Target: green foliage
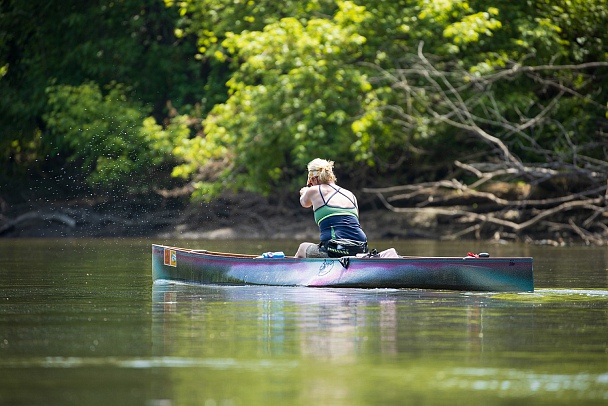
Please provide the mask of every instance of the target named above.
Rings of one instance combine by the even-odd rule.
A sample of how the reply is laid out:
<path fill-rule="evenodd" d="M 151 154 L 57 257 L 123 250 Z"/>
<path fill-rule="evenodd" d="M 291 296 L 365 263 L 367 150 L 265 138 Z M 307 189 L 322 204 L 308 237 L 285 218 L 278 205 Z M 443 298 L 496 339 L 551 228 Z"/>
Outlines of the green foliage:
<path fill-rule="evenodd" d="M 360 49 L 366 40 L 352 28 L 369 16 L 350 2 L 344 2 L 333 20 L 323 19 L 312 19 L 305 24 L 293 18 L 286 18 L 265 27 L 263 32 L 244 32 L 239 35 L 229 33 L 222 45 L 240 61 L 238 69 L 228 83 L 230 97 L 226 103 L 216 106 L 204 122 L 205 136 L 190 140 L 179 155 L 188 163 L 178 170 L 179 174 L 188 175 L 198 167 L 203 167 L 229 156 L 219 180 L 227 187 L 267 192 L 295 170 L 301 173 L 308 161 L 317 156 L 334 157 L 353 165 L 367 157 L 365 153 L 365 134 L 359 133 L 360 143 L 353 145 L 357 135 L 351 129 L 353 118 L 360 115 L 373 98 L 370 85 L 362 69 L 354 63 L 361 57 Z"/>
<path fill-rule="evenodd" d="M 575 156 L 580 145 L 592 145 L 606 119 L 606 67 L 590 67 L 584 70 L 544 69 L 492 82 L 483 89 L 471 85 L 477 78 L 490 78 L 516 62 L 523 66 L 584 63 L 606 61 L 606 28 L 608 0 L 534 0 L 504 4 L 486 0 L 363 0 L 349 1 L 201 0 L 29 1 L 5 0 L 0 5 L 0 157 L 5 177 L 40 160 L 51 151 L 80 165 L 92 185 L 131 185 L 158 169 L 195 182 L 198 197 L 209 198 L 227 188 L 268 192 L 278 185 L 297 185 L 307 162 L 317 156 L 335 160 L 341 173 L 389 171 L 397 178 L 408 176 L 414 165 L 448 167 L 453 159 L 452 154 L 481 146 L 470 142 L 466 131 L 443 124 L 429 113 L 440 106 L 441 98 L 428 87 L 432 72 L 423 70 L 416 55 L 420 43 L 436 68 L 446 71 L 484 130 L 506 141 L 524 159 L 546 159 L 522 146 L 530 141 L 552 152 Z M 557 95 L 561 96 L 535 131 L 522 134 L 507 131 L 495 122 L 498 116 L 518 124 L 546 108 Z M 588 152 L 595 160 L 605 159 L 601 147 Z"/>
<path fill-rule="evenodd" d="M 488 12 L 480 12 L 465 16 L 461 21 L 451 24 L 444 29 L 443 35 L 447 38 L 454 38 L 455 44 L 464 44 L 479 41 L 481 35 L 492 36 L 494 30 L 500 29 L 502 26 L 501 22 L 492 17 L 498 14 L 498 9 L 493 7 L 488 9 Z"/>
<path fill-rule="evenodd" d="M 201 101 L 205 67 L 192 58 L 196 50 L 196 42 L 188 40 L 175 41 L 174 28 L 178 15 L 176 10 L 165 7 L 162 0 L 125 0 L 84 2 L 79 0 L 33 0 L 29 1 L 3 0 L 0 5 L 0 133 L 0 177 L 18 172 L 17 167 L 22 167 L 21 172 L 44 159 L 47 153 L 45 144 L 37 143 L 37 149 L 23 154 L 45 131 L 42 117 L 48 108 L 46 88 L 58 84 L 76 86 L 93 81 L 103 86 L 116 82 L 128 84 L 130 90 L 124 97 L 139 101 L 132 106 L 152 106 L 154 115 L 159 118 L 167 114 L 165 106 L 168 99 L 181 109 Z M 206 93 L 206 98 L 214 103 L 225 98 L 216 95 L 226 93 L 222 84 Z M 145 108 L 139 112 L 142 117 L 150 110 Z M 79 127 L 85 123 L 73 123 Z"/>
<path fill-rule="evenodd" d="M 50 109 L 45 118 L 49 135 L 43 138 L 43 142 L 55 153 L 66 153 L 69 160 L 81 162 L 82 171 L 90 185 L 103 188 L 119 188 L 123 186 L 138 186 L 143 176 L 152 172 L 167 160 L 172 149 L 174 140 L 189 136 L 189 129 L 177 119 L 168 130 L 164 130 L 151 118 L 144 119 L 143 113 L 145 109 L 137 103 L 128 101 L 126 96 L 127 90 L 124 86 L 117 84 L 108 87 L 105 96 L 97 84 L 87 83 L 76 87 L 64 85 L 49 87 L 48 92 Z"/>
<path fill-rule="evenodd" d="M 380 74 L 371 65 L 390 72 L 397 66 L 411 66 L 414 72 L 417 68 L 415 58 L 402 58 L 415 51 L 420 41 L 425 41 L 424 54 L 440 56 L 435 61 L 437 67 L 458 72 L 464 70 L 475 76 L 490 75 L 515 60 L 544 61 L 552 59 L 571 60 L 567 26 L 575 20 L 593 21 L 604 0 L 597 1 L 594 7 L 577 2 L 575 9 L 588 16 L 570 16 L 565 5 L 554 6 L 541 0 L 511 5 L 499 5 L 485 1 L 403 1 L 387 2 L 370 0 L 359 3 L 336 1 L 332 18 L 320 17 L 319 11 L 332 9 L 330 2 L 282 3 L 274 9 L 265 2 L 230 3 L 180 1 L 181 26 L 199 37 L 201 57 L 230 61 L 234 71 L 228 83 L 229 97 L 225 103 L 217 104 L 204 122 L 205 134 L 185 142 L 174 153 L 186 161 L 173 172 L 177 175 L 199 177 L 202 195 L 229 188 L 267 192 L 275 186 L 297 178 L 298 172 L 311 157 L 322 156 L 343 162 L 342 170 L 376 166 L 390 167 L 390 162 L 422 153 L 419 158 L 436 159 L 438 154 L 428 154 L 419 147 L 449 146 L 448 152 L 470 147 L 454 135 L 454 130 L 429 118 L 428 107 L 438 102 L 432 93 L 413 96 L 373 78 Z M 524 110 L 531 114 L 543 108 L 545 84 L 523 76 L 515 82 L 496 82 L 492 100 L 494 113 L 518 122 Z M 475 99 L 475 90 L 468 92 L 467 73 L 450 78 L 463 89 L 462 97 Z M 480 98 L 469 107 L 479 117 L 487 116 L 486 99 Z M 575 84 L 577 74 L 555 72 L 555 80 Z M 422 71 L 408 78 L 422 89 L 427 81 Z M 563 102 L 553 113 L 557 117 L 575 107 Z M 485 129 L 500 136 L 501 128 L 492 126 L 488 117 Z M 544 127 L 535 135 L 538 140 L 551 133 L 550 127 Z M 587 28 L 591 36 L 596 34 L 596 28 Z M 517 138 L 511 134 L 513 144 L 518 145 Z M 445 152 L 439 159 L 450 159 Z M 578 88 L 589 84 L 583 80 Z M 592 112 L 584 122 L 590 123 Z"/>
<path fill-rule="evenodd" d="M 266 26 L 277 22 L 285 17 L 304 18 L 313 14 L 332 14 L 336 7 L 333 0 L 315 0 L 297 1 L 291 0 L 278 2 L 274 0 L 237 0 L 233 1 L 217 0 L 163 0 L 167 6 L 177 8 L 180 16 L 175 33 L 179 38 L 190 35 L 195 35 L 198 39 L 198 59 L 209 58 L 217 58 L 224 61 L 225 55 L 221 45 L 228 32 L 238 34 L 244 31 L 261 31 Z"/>

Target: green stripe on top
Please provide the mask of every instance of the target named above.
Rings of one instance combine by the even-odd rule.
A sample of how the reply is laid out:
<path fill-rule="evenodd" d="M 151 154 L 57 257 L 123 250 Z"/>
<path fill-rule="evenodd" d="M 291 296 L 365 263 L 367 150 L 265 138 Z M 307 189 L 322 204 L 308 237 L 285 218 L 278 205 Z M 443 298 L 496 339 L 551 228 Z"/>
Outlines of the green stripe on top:
<path fill-rule="evenodd" d="M 346 208 L 334 207 L 326 205 L 320 207 L 314 211 L 314 217 L 318 226 L 325 219 L 332 216 L 341 215 L 350 215 L 354 216 L 358 218 L 358 213 L 356 207 L 350 208 Z"/>

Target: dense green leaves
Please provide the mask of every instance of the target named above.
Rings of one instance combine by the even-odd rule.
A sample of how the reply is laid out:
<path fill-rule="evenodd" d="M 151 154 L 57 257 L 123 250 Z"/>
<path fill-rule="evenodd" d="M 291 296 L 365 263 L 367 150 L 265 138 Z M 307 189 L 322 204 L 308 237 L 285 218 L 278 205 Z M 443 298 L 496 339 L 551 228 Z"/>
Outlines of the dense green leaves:
<path fill-rule="evenodd" d="M 124 189 L 125 186 L 141 190 L 147 190 L 139 184 L 141 179 L 152 172 L 170 158 L 170 153 L 174 146 L 174 142 L 189 135 L 189 129 L 178 120 L 166 131 L 156 124 L 152 118 L 144 119 L 145 108 L 138 103 L 127 101 L 126 90 L 122 85 L 110 85 L 105 95 L 94 83 L 86 83 L 77 87 L 63 85 L 50 87 L 48 91 L 49 111 L 44 117 L 47 125 L 47 134 L 42 141 L 54 153 L 66 151 L 68 160 L 80 162 L 82 172 L 91 185 L 100 188 Z"/>
<path fill-rule="evenodd" d="M 194 182 L 196 195 L 209 199 L 226 188 L 267 193 L 278 185 L 297 185 L 307 162 L 316 156 L 335 160 L 341 173 L 385 173 L 396 183 L 411 176 L 432 177 L 436 174 L 423 168 L 449 168 L 454 158 L 467 149 L 488 148 L 474 136 L 473 128 L 507 143 L 521 159 L 540 161 L 559 157 L 577 166 L 581 154 L 600 162 L 606 161 L 605 135 L 608 93 L 606 82 L 608 0 L 532 0 L 504 5 L 485 0 L 351 1 L 198 0 L 28 1 L 5 0 L 0 7 L 1 162 L 9 164 L 4 177 L 52 153 L 79 164 L 92 186 L 112 186 L 147 176 L 157 169 Z"/>
<path fill-rule="evenodd" d="M 192 58 L 195 52 L 195 41 L 175 42 L 174 29 L 177 11 L 165 7 L 161 0 L 147 0 L 31 1 L 5 0 L 0 3 L 0 109 L 0 163 L 14 172 L 17 166 L 27 166 L 44 157 L 47 151 L 42 149 L 26 158 L 19 154 L 36 139 L 35 134 L 46 131 L 42 117 L 48 109 L 46 88 L 52 85 L 78 86 L 85 83 L 96 83 L 101 87 L 114 83 L 122 83 L 130 89 L 126 97 L 141 105 L 152 106 L 155 117 L 164 117 L 166 101 L 171 100 L 177 106 L 193 105 L 200 100 L 204 84 L 201 65 Z M 75 124 L 82 128 L 84 122 Z"/>
<path fill-rule="evenodd" d="M 568 25 L 567 14 L 555 14 L 555 9 L 541 2 L 497 8 L 493 3 L 456 1 L 390 2 L 365 1 L 360 3 L 336 2 L 338 8 L 332 18 L 298 14 L 299 18 L 278 19 L 280 13 L 269 15 L 265 26 L 254 31 L 240 29 L 234 33 L 221 28 L 225 40 L 215 44 L 215 54 L 222 59 L 228 55 L 236 69 L 228 83 L 230 96 L 227 102 L 216 106 L 205 121 L 204 138 L 191 140 L 184 150 L 191 149 L 191 156 L 182 155 L 189 164 L 190 171 L 222 161 L 224 173 L 214 172 L 211 177 L 228 187 L 267 191 L 293 177 L 293 168 L 302 168 L 309 159 L 322 156 L 344 162 L 342 169 L 348 171 L 360 165 L 385 168 L 409 155 L 410 162 L 421 162 L 426 158 L 448 158 L 450 154 L 437 155 L 430 151 L 419 154 L 421 148 L 436 148 L 437 144 L 449 145 L 454 155 L 471 145 L 454 136 L 454 131 L 430 114 L 441 95 L 430 92 L 427 67 L 421 67 L 412 56 L 423 40 L 423 53 L 440 56 L 435 60 L 437 68 L 453 70 L 453 86 L 464 86 L 460 97 L 468 99 L 467 106 L 487 131 L 507 137 L 506 141 L 517 147 L 523 137 L 529 140 L 529 134 L 510 134 L 504 131 L 504 123 L 492 124 L 497 118 L 516 121 L 531 117 L 546 106 L 547 86 L 565 80 L 567 88 L 575 88 L 589 82 L 589 76 L 574 83 L 580 72 L 567 71 L 542 72 L 501 81 L 490 81 L 494 88 L 485 96 L 467 84 L 467 71 L 475 78 L 512 66 L 513 61 L 532 62 L 570 61 L 570 42 L 560 25 Z M 417 89 L 414 95 L 395 85 L 396 81 L 377 80 L 380 71 L 390 72 L 403 66 L 411 66 L 407 79 Z M 557 121 L 571 118 L 562 114 L 582 102 L 565 99 L 550 111 Z M 538 143 L 546 136 L 555 138 L 556 132 L 549 127 L 535 127 Z M 260 21 L 240 16 L 254 28 Z M 443 114 L 456 114 L 447 103 Z M 199 14 L 193 13 L 191 18 L 200 22 Z M 584 125 L 593 122 L 589 113 Z M 181 9 L 185 17 L 192 10 Z"/>
<path fill-rule="evenodd" d="M 356 136 L 350 128 L 354 118 L 364 112 L 364 104 L 370 97 L 371 87 L 361 67 L 356 64 L 361 55 L 360 48 L 365 39 L 348 28 L 326 19 L 312 19 L 305 25 L 292 18 L 285 18 L 274 24 L 266 26 L 263 32 L 244 32 L 240 35 L 229 35 L 222 45 L 241 61 L 239 68 L 228 83 L 230 97 L 226 103 L 216 106 L 205 121 L 205 142 L 195 139 L 191 141 L 191 147 L 200 151 L 191 156 L 203 166 L 207 159 L 221 159 L 229 150 L 231 157 L 226 179 L 234 187 L 250 188 L 257 191 L 267 191 L 294 168 L 302 170 L 314 155 L 338 157 L 346 161 L 355 161 L 359 150 L 354 150 L 353 145 Z M 335 20 L 348 25 L 350 17 L 363 19 L 360 10 L 345 10 L 338 13 Z"/>

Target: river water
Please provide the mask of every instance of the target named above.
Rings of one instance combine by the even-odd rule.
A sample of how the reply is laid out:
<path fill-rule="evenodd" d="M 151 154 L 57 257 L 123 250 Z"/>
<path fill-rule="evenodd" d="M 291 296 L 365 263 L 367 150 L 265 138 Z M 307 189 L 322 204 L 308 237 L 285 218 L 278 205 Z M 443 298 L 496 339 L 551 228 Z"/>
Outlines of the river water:
<path fill-rule="evenodd" d="M 282 250 L 289 254 L 297 249 L 297 241 L 166 241 L 137 239 L 79 240 L 0 240 L 0 405 L 196 405 L 215 406 L 260 405 L 608 405 L 608 250 L 604 247 L 541 247 L 513 244 L 497 246 L 476 242 L 382 241 L 372 246 L 379 249 L 394 247 L 403 255 L 465 256 L 468 251 L 487 251 L 493 256 L 534 256 L 535 293 L 508 294 L 394 289 L 321 289 L 317 288 L 196 286 L 181 284 L 151 284 L 151 243 L 166 243 L 192 248 L 251 253 Z"/>

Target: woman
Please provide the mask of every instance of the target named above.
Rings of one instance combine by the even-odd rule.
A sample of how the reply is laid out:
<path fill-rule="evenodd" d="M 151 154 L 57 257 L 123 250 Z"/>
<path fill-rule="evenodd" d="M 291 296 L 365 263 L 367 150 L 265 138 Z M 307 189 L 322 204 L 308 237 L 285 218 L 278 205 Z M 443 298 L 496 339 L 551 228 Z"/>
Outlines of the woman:
<path fill-rule="evenodd" d="M 307 187 L 303 187 L 300 191 L 300 203 L 304 208 L 313 207 L 315 220 L 319 226 L 321 243 L 317 244 L 308 242 L 301 243 L 295 255 L 299 258 L 313 258 L 336 257 L 367 252 L 367 238 L 360 225 L 357 201 L 353 193 L 338 186 L 333 171 L 334 162 L 316 158 L 308 164 L 308 176 Z"/>

